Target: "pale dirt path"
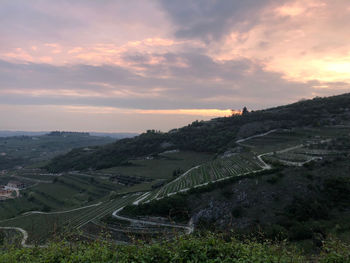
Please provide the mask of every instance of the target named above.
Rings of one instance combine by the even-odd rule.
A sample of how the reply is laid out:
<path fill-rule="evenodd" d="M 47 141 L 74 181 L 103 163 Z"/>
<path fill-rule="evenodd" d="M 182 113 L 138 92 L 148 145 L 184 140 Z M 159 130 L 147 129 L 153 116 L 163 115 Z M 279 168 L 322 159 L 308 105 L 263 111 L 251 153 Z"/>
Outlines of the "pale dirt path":
<path fill-rule="evenodd" d="M 201 165 L 196 165 L 198 166 L 193 167 L 174 180 L 170 182 L 160 189 L 157 193 L 151 200 L 155 200 L 153 199 L 159 200 L 165 197 L 158 198 L 159 195 L 164 187 L 173 183 L 181 179 L 191 172 L 192 171 L 201 167 Z M 274 132 L 278 129 L 274 129 L 260 134 L 255 135 L 245 138 L 237 140 L 236 143 L 240 145 L 245 146 L 242 142 L 255 138 L 260 137 L 262 137 Z M 257 157 L 262 164 L 261 167 L 264 171 L 265 170 L 273 168 L 262 159 L 262 156 L 272 154 L 272 152 L 270 153 L 266 153 L 258 155 Z M 192 188 L 186 188 L 178 191 L 167 194 L 167 196 L 175 195 L 176 194 L 180 192 L 185 192 L 191 189 Z M 231 178 L 232 176 L 231 177 L 227 177 L 212 181 L 211 180 L 212 183 L 225 180 Z M 193 186 L 193 188 L 196 188 L 207 185 L 210 182 L 202 184 L 201 184 Z M 262 170 L 258 170 L 254 171 L 241 174 L 240 176 L 261 171 Z M 292 149 L 287 149 L 290 150 Z"/>
<path fill-rule="evenodd" d="M 148 224 L 148 225 L 161 226 L 179 228 L 185 229 L 187 234 L 193 233 L 194 227 L 191 221 L 188 226 L 173 224 L 163 223 L 159 223 L 150 221 L 134 219 L 121 216 L 117 214 L 126 206 L 124 206 L 112 212 L 112 216 L 116 218 L 121 220 L 125 220 L 133 223 Z M 25 213 L 25 215 L 32 214 L 57 214 L 71 212 L 95 206 L 98 206 L 102 204 L 102 202 L 95 204 L 70 210 L 58 212 L 49 212 L 33 211 Z M 16 227 L 0 227 L 0 229 L 9 230 L 16 230 L 22 233 L 23 237 L 21 244 L 24 247 L 32 247 L 31 245 L 27 245 L 26 242 L 28 238 L 28 233 L 24 229 Z M 240 143 L 254 138 L 265 136 L 271 133 L 276 131 L 276 129 L 263 133 L 252 136 L 242 139 L 236 141 L 237 144 L 245 145 Z M 273 154 L 273 152 L 269 152 L 258 155 L 257 157 L 262 164 L 262 170 L 267 170 L 273 168 L 269 165 L 261 158 L 264 156 Z M 202 166 L 200 165 L 193 167 L 177 178 L 171 182 L 166 185 L 173 183 L 179 180 L 195 169 L 197 169 Z M 149 196 L 151 192 L 146 192 L 135 201 L 132 204 L 137 205 Z M 284 149 L 276 152 L 283 153 L 299 148 L 306 146 L 301 144 L 295 146 Z M 168 196 L 176 194 L 176 193 L 188 191 L 190 188 L 182 189 L 180 191 L 168 194 Z M 222 178 L 211 182 L 216 182 L 226 180 L 232 177 L 226 177 L 228 178 Z M 242 174 L 242 175 L 254 173 L 261 171 L 260 169 L 255 171 L 249 172 Z M 194 186 L 194 188 L 200 187 L 208 184 L 210 182 Z M 163 198 L 157 198 L 159 191 L 152 200 L 156 198 L 159 200 Z M 322 143 L 330 140 L 325 140 L 320 143 Z"/>
<path fill-rule="evenodd" d="M 190 222 L 189 226 L 176 225 L 174 224 L 158 223 L 150 221 L 134 219 L 121 216 L 117 215 L 125 207 L 121 207 L 113 212 L 112 216 L 118 219 L 128 221 L 132 223 L 138 223 L 159 226 L 173 227 L 185 229 L 187 234 L 194 232 L 194 225 Z M 265 136 L 276 131 L 276 129 L 263 133 L 252 136 L 242 139 L 236 141 L 237 144 L 241 144 L 243 142 L 253 138 Z M 262 170 L 268 170 L 273 168 L 268 164 L 261 158 L 265 155 L 268 155 L 274 152 L 270 152 L 262 154 L 256 156 L 263 165 L 261 165 Z M 195 169 L 200 168 L 201 164 L 190 169 L 174 180 L 165 185 L 164 187 L 177 181 L 181 179 L 189 173 Z M 147 192 L 138 199 L 132 204 L 137 205 L 142 201 L 147 198 L 150 194 L 150 192 Z M 180 192 L 184 192 L 190 190 L 191 188 L 186 188 L 175 192 L 167 194 L 166 196 L 174 195 Z M 165 197 L 157 198 L 161 192 L 160 189 L 152 200 L 156 199 L 159 200 Z M 284 152 L 295 149 L 300 145 L 292 147 L 282 150 Z M 257 170 L 241 174 L 241 176 L 243 175 L 260 172 L 261 170 Z M 229 177 L 223 178 L 216 180 L 210 182 L 216 182 L 226 180 L 232 177 L 233 176 Z M 193 188 L 196 188 L 210 184 L 207 181 L 207 183 L 196 185 Z"/>
<path fill-rule="evenodd" d="M 196 166 L 191 168 L 184 173 L 180 176 L 178 177 L 174 180 L 170 182 L 161 188 L 157 193 L 152 200 L 155 199 L 159 200 L 158 197 L 162 190 L 162 189 L 171 184 L 176 182 L 184 177 L 192 171 L 199 168 L 202 165 L 198 165 Z"/>
<path fill-rule="evenodd" d="M 11 175 L 11 177 L 16 178 L 18 178 L 24 180 L 30 181 L 36 183 L 47 183 L 45 184 L 53 183 L 53 181 L 51 180 L 43 180 L 31 178 L 17 175 Z"/>
<path fill-rule="evenodd" d="M 241 139 L 237 140 L 236 143 L 239 144 L 243 142 L 254 138 L 261 137 L 265 136 L 278 130 L 276 129 L 272 129 L 274 130 L 267 131 L 267 132 L 255 135 Z"/>
<path fill-rule="evenodd" d="M 88 208 L 98 206 L 102 204 L 102 202 L 100 202 L 98 203 L 86 206 L 73 209 L 69 210 L 60 211 L 54 212 L 50 212 L 34 211 L 30 211 L 22 214 L 22 215 L 39 214 L 51 215 L 52 214 L 60 214 L 72 212 L 77 211 Z"/>
<path fill-rule="evenodd" d="M 28 238 L 28 232 L 25 230 L 21 228 L 17 227 L 0 227 L 0 229 L 7 230 L 15 230 L 21 233 L 23 237 L 21 241 L 21 246 L 25 248 L 42 247 L 48 247 L 46 246 L 41 246 L 27 245 L 26 242 Z"/>
<path fill-rule="evenodd" d="M 60 214 L 65 213 L 72 212 L 88 208 L 98 206 L 102 204 L 102 202 L 99 203 L 87 206 L 74 209 L 70 210 L 63 211 L 57 212 L 49 212 L 33 211 L 27 212 L 21 215 L 22 216 L 26 216 L 32 214 L 47 214 L 45 215 L 54 214 Z M 21 243 L 21 246 L 27 248 L 31 248 L 36 246 L 33 245 L 27 245 L 26 242 L 28 238 L 28 232 L 22 228 L 16 227 L 0 227 L 0 229 L 7 230 L 15 230 L 20 232 L 23 236 Z M 9 220 L 11 220 L 14 218 L 10 219 L 9 219 L 1 221 L 0 222 L 5 222 Z M 41 247 L 46 247 L 46 245 L 41 245 L 43 246 L 38 246 Z"/>
<path fill-rule="evenodd" d="M 112 213 L 112 216 L 120 220 L 125 220 L 135 224 L 140 223 L 138 224 L 143 224 L 156 226 L 160 226 L 178 228 L 184 229 L 186 230 L 186 234 L 191 234 L 194 230 L 194 228 L 192 224 L 191 224 L 188 226 L 174 224 L 166 223 L 159 223 L 151 221 L 141 220 L 129 218 L 121 216 L 118 215 L 119 212 L 124 209 L 125 206 L 124 206 L 120 208 L 119 208 Z M 133 204 L 138 205 L 140 201 L 147 197 L 149 193 L 150 192 L 147 192 L 136 200 Z"/>

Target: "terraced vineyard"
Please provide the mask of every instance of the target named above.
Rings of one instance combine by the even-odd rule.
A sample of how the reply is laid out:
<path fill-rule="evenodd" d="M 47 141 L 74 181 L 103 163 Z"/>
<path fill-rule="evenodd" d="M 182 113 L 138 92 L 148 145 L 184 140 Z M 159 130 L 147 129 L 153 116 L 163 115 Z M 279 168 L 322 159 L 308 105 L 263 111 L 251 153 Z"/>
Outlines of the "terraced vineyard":
<path fill-rule="evenodd" d="M 264 158 L 268 161 L 278 161 L 288 165 L 297 165 L 299 166 L 305 163 L 313 160 L 317 160 L 321 159 L 325 156 L 336 155 L 340 154 L 343 152 L 314 148 L 315 145 L 311 143 L 311 144 L 305 146 L 301 146 L 297 148 L 293 149 L 289 151 L 282 151 L 278 152 L 278 151 L 265 156 Z"/>
<path fill-rule="evenodd" d="M 27 231 L 29 236 L 28 243 L 36 243 L 41 244 L 45 242 L 47 238 L 54 235 L 59 232 L 79 229 L 90 222 L 98 220 L 108 214 L 112 214 L 112 212 L 119 208 L 131 203 L 138 198 L 139 195 L 134 194 L 122 197 L 91 206 L 74 210 L 70 210 L 65 212 L 43 213 L 30 213 L 11 219 L 5 220 L 0 222 L 0 226 L 13 227 L 19 227 Z"/>
<path fill-rule="evenodd" d="M 16 171 L 15 176 L 38 182 L 34 186 L 21 192 L 22 196 L 11 203 L 4 203 L 1 208 L 0 218 L 10 218 L 11 214 L 21 211 L 21 204 L 29 209 L 45 211 L 44 208 L 49 207 L 53 212 L 94 202 L 103 201 L 97 204 L 66 211 L 46 213 L 40 212 L 31 213 L 0 221 L 0 227 L 17 227 L 25 230 L 29 236 L 27 244 L 43 244 L 51 237 L 69 231 L 80 230 L 84 235 L 88 236 L 92 233 L 97 235 L 99 230 L 106 227 L 117 235 L 122 232 L 143 231 L 155 232 L 163 227 L 140 227 L 136 224 L 129 228 L 117 229 L 113 226 L 106 226 L 100 219 L 120 208 L 134 202 L 138 199 L 137 203 L 147 202 L 151 200 L 158 199 L 213 182 L 253 173 L 270 168 L 261 158 L 279 161 L 287 165 L 301 165 L 306 162 L 318 159 L 326 155 L 341 154 L 340 150 L 335 150 L 332 139 L 333 132 L 329 130 L 326 134 L 319 134 L 310 129 L 306 130 L 273 130 L 269 132 L 236 141 L 237 145 L 244 149 L 239 153 L 223 156 L 214 160 L 211 159 L 213 155 L 188 152 L 177 152 L 169 154 L 158 159 L 143 159 L 133 161 L 133 165 L 122 167 L 116 167 L 100 171 L 78 172 L 63 173 L 58 176 L 36 174 L 26 170 Z M 142 178 L 146 181 L 154 180 L 168 183 L 158 188 L 152 187 L 151 183 L 140 190 L 140 184 L 130 187 L 110 183 L 110 178 L 125 178 Z M 107 198 L 113 193 L 126 194 L 112 201 Z M 5 184 L 12 175 L 6 175 Z M 135 195 L 130 193 L 143 191 Z M 180 172 L 187 171 L 176 177 Z M 348 130 L 342 132 L 348 134 Z"/>
<path fill-rule="evenodd" d="M 268 134 L 264 136 L 250 139 L 239 144 L 248 147 L 253 151 L 260 154 L 270 152 L 277 151 L 300 144 L 304 143 L 312 136 L 312 132 L 303 130 L 302 131 L 290 130 L 278 130 Z"/>
<path fill-rule="evenodd" d="M 251 154 L 240 154 L 225 158 L 221 158 L 204 164 L 200 166 L 196 166 L 175 180 L 169 183 L 156 192 L 151 193 L 145 201 L 151 200 L 155 198 L 161 198 L 168 195 L 171 195 L 177 192 L 185 191 L 191 188 L 203 185 L 230 177 L 239 176 L 250 173 L 258 171 L 263 169 L 263 163 L 255 156 Z"/>

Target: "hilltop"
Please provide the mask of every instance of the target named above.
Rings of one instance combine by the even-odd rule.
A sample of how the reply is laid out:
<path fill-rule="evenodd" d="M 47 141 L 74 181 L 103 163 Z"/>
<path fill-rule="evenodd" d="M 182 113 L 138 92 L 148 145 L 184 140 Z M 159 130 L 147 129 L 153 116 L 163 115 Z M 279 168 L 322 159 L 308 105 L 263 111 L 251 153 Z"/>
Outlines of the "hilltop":
<path fill-rule="evenodd" d="M 174 129 L 166 133 L 150 130 L 136 137 L 117 141 L 117 142 L 100 147 L 94 147 L 91 151 L 87 152 L 82 149 L 74 149 L 70 153 L 54 158 L 46 167 L 49 171 L 56 172 L 71 170 L 101 169 L 121 165 L 127 164 L 129 159 L 155 154 L 174 149 L 195 151 L 200 152 L 222 153 L 236 146 L 235 142 L 237 139 L 247 137 L 274 129 L 286 129 L 296 127 L 318 127 L 330 125 L 340 125 L 344 124 L 348 125 L 350 121 L 350 93 L 324 98 L 319 97 L 309 100 L 304 100 L 289 105 L 251 112 L 245 114 L 213 119 L 209 121 L 196 121 L 189 125 L 178 129 Z"/>

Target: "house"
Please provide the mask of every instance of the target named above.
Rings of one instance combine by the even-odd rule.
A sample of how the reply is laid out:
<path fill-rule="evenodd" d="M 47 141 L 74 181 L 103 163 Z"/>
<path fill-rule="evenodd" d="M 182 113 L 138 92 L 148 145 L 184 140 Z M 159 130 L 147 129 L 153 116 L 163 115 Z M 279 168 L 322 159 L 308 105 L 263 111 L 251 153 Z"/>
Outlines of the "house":
<path fill-rule="evenodd" d="M 6 189 L 6 187 L 4 186 L 0 186 L 0 197 L 7 197 L 11 195 L 12 194 L 12 190 Z"/>
<path fill-rule="evenodd" d="M 21 182 L 17 181 L 9 181 L 7 185 L 6 184 L 5 189 L 15 190 L 20 189 L 21 189 L 25 188 L 25 184 Z"/>

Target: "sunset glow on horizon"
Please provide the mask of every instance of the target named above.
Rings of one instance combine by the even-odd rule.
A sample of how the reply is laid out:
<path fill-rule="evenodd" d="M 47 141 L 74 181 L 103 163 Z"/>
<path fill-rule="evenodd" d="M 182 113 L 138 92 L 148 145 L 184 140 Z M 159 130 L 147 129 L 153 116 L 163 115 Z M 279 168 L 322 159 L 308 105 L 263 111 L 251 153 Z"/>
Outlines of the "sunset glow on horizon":
<path fill-rule="evenodd" d="M 165 0 L 148 1 L 138 0 L 128 2 L 116 0 L 95 1 L 3 0 L 0 9 L 1 18 L 0 29 L 1 38 L 0 49 L 0 129 L 72 130 L 123 131 L 141 132 L 149 128 L 160 129 L 164 131 L 198 120 L 232 115 L 231 109 L 236 109 L 238 113 L 244 107 L 254 110 L 294 102 L 301 99 L 345 93 L 350 91 L 350 0 L 283 0 L 229 1 L 193 0 L 189 2 Z"/>

